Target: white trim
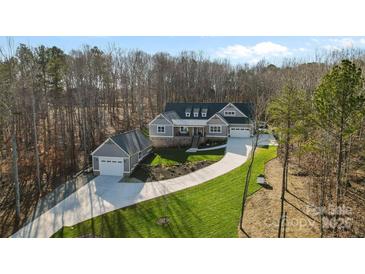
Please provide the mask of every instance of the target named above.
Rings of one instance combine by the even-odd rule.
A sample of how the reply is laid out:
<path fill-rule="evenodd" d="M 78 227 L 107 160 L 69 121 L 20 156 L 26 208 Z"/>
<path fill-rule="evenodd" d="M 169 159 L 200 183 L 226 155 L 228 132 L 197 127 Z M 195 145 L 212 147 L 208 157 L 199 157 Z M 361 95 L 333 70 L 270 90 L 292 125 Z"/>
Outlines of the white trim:
<path fill-rule="evenodd" d="M 90 155 L 93 155 L 96 151 L 100 149 L 100 147 L 102 147 L 109 139 L 108 137 L 104 142 L 95 149 Z"/>
<path fill-rule="evenodd" d="M 172 122 L 173 122 L 173 126 L 197 126 L 197 127 L 201 126 L 206 126 L 207 120 L 208 119 L 173 119 Z"/>
<path fill-rule="evenodd" d="M 252 130 L 250 128 L 243 126 L 232 126 L 230 127 L 229 128 L 229 136 L 232 137 L 231 130 L 232 132 L 232 130 L 237 132 L 238 131 L 247 131 L 249 132 L 249 136 L 248 137 L 252 136 Z M 246 137 L 248 136 L 239 136 L 237 137 L 242 138 Z"/>
<path fill-rule="evenodd" d="M 166 126 L 164 125 L 156 125 L 156 130 L 157 128 L 156 133 L 161 133 L 165 134 L 166 132 Z M 163 129 L 163 131 L 159 131 L 159 129 Z"/>
<path fill-rule="evenodd" d="M 156 126 L 156 133 L 159 133 L 158 130 L 159 125 L 161 127 L 165 127 L 165 132 L 161 134 L 165 134 L 166 132 L 166 127 L 171 127 L 172 129 L 172 133 L 174 133 L 174 127 L 173 123 L 172 125 L 166 125 L 156 124 L 151 126 Z M 149 137 L 162 137 L 167 135 L 149 135 Z M 173 138 L 173 135 L 172 136 Z"/>
<path fill-rule="evenodd" d="M 99 150 L 109 139 L 120 149 L 130 157 L 129 153 L 128 153 L 122 148 L 114 141 L 109 137 L 108 137 L 105 141 L 94 150 L 90 155 L 92 155 L 93 156 L 95 152 Z M 104 156 L 107 157 L 109 156 Z M 98 157 L 100 157 L 99 155 Z M 102 155 L 101 157 L 103 157 Z"/>
<path fill-rule="evenodd" d="M 209 124 L 208 124 L 211 119 L 216 116 L 223 122 L 224 122 L 224 124 L 228 126 L 229 124 L 224 120 L 223 119 L 225 118 L 222 117 L 217 113 L 215 114 L 207 120 L 207 124 L 209 127 Z"/>
<path fill-rule="evenodd" d="M 123 172 L 121 172 L 121 175 L 124 175 L 125 171 L 124 170 L 124 163 L 125 159 L 129 159 L 126 157 L 117 157 L 101 156 L 97 156 L 100 158 L 105 158 L 108 163 L 108 161 L 110 162 L 114 161 L 115 162 L 119 162 L 117 163 L 121 164 Z M 100 166 L 102 161 L 99 158 L 99 170 L 95 170 L 93 171 L 98 171 L 100 174 Z M 121 159 L 121 163 L 119 163 L 120 160 L 118 159 Z M 116 160 L 113 160 L 114 159 Z"/>
<path fill-rule="evenodd" d="M 164 116 L 162 112 L 161 115 L 171 124 L 173 124 L 165 115 Z"/>
<path fill-rule="evenodd" d="M 216 137 L 222 137 L 226 138 L 229 136 L 225 135 L 206 135 L 205 137 L 209 138 Z"/>
<path fill-rule="evenodd" d="M 207 118 L 207 112 L 203 112 L 202 111 L 201 116 L 205 118 L 206 116 Z"/>
<path fill-rule="evenodd" d="M 222 125 L 212 124 L 213 125 L 209 125 L 208 128 L 208 132 L 211 133 L 215 133 L 220 134 L 218 133 L 223 133 L 223 130 Z M 211 127 L 216 127 L 218 128 L 219 126 L 220 130 L 221 131 L 211 131 Z"/>
<path fill-rule="evenodd" d="M 246 115 L 241 111 L 232 103 L 228 103 L 226 106 L 219 111 L 217 112 L 219 113 L 223 111 L 224 111 L 225 108 L 230 105 L 231 106 L 232 106 L 240 113 L 245 117 L 248 118 L 248 116 Z M 231 115 L 230 117 L 232 117 Z"/>
<path fill-rule="evenodd" d="M 236 117 L 236 111 L 232 110 L 234 111 L 224 110 L 224 116 L 229 117 Z M 228 114 L 228 112 L 230 113 L 232 114 Z"/>
<path fill-rule="evenodd" d="M 174 125 L 174 128 L 186 127 L 189 128 L 203 128 L 207 126 L 208 125 L 201 126 L 203 125 L 196 125 L 198 126 L 190 125 Z"/>
<path fill-rule="evenodd" d="M 95 158 L 105 157 L 108 158 L 122 158 L 123 160 L 124 161 L 130 158 L 131 157 L 117 157 L 101 156 L 94 156 L 91 158 L 93 158 L 92 160 L 94 161 L 94 157 Z M 100 171 L 100 162 L 98 158 L 99 165 L 99 169 L 94 169 L 94 165 L 93 165 L 92 165 L 93 171 Z M 93 162 L 93 164 L 95 163 Z"/>
<path fill-rule="evenodd" d="M 171 124 L 173 124 L 170 120 L 165 117 L 161 112 L 159 115 L 157 115 L 151 122 L 150 121 L 148 125 L 150 126 L 153 122 L 161 116 L 168 122 Z"/>
<path fill-rule="evenodd" d="M 185 117 L 190 117 L 191 115 L 190 114 L 192 113 L 188 112 L 185 112 Z"/>
<path fill-rule="evenodd" d="M 159 135 L 151 135 L 148 137 L 159 138 L 172 138 L 175 136 L 171 135 L 173 136 Z"/>
<path fill-rule="evenodd" d="M 99 156 L 92 156 L 92 167 L 93 171 L 99 171 L 99 169 L 94 169 L 94 158 L 97 158 L 98 160 L 98 164 L 100 168 L 99 161 L 98 157 L 101 157 Z"/>
<path fill-rule="evenodd" d="M 112 142 L 116 145 L 124 152 L 130 157 L 130 154 L 128 153 L 122 148 L 113 140 L 109 137 Z"/>
<path fill-rule="evenodd" d="M 188 133 L 188 127 L 182 126 L 179 127 L 179 132 L 182 133 Z M 181 128 L 184 128 L 185 130 L 186 131 L 182 131 Z"/>

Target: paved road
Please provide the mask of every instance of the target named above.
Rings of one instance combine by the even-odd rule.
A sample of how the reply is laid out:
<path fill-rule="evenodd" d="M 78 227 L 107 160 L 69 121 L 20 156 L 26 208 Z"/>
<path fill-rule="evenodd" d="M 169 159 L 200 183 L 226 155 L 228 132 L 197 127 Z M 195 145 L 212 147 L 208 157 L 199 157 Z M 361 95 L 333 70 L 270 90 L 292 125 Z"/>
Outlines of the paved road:
<path fill-rule="evenodd" d="M 226 154 L 220 161 L 209 166 L 183 176 L 167 180 L 144 183 L 119 183 L 120 177 L 112 176 L 99 176 L 94 179 L 58 204 L 15 233 L 12 237 L 50 237 L 56 232 L 64 226 L 71 226 L 81 222 L 108 212 L 167 194 L 171 193 L 200 184 L 222 175 L 243 164 L 247 159 L 252 147 L 252 138 L 229 138 L 227 142 Z M 260 144 L 265 145 L 266 139 Z"/>

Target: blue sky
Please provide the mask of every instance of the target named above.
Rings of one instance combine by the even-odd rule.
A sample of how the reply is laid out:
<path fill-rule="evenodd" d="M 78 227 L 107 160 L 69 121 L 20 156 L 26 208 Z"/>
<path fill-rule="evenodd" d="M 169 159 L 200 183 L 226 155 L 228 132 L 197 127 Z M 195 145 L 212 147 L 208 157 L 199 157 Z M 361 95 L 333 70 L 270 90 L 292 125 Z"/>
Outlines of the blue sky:
<path fill-rule="evenodd" d="M 114 44 L 124 49 L 140 49 L 149 53 L 154 53 L 163 51 L 175 55 L 184 50 L 202 51 L 207 56 L 213 58 L 228 58 L 233 64 L 244 63 L 254 64 L 260 60 L 265 59 L 269 62 L 276 64 L 280 64 L 285 58 L 295 57 L 301 59 L 310 60 L 314 55 L 316 50 L 326 50 L 348 48 L 361 48 L 365 49 L 365 37 L 276 37 L 263 36 L 243 37 L 214 37 L 208 36 L 204 37 L 164 36 L 161 37 L 155 36 L 144 37 L 132 36 L 117 37 L 117 36 L 104 37 L 100 36 L 93 37 L 71 36 L 28 36 L 26 37 L 13 37 L 15 44 L 24 43 L 31 46 L 37 46 L 43 44 L 47 46 L 57 46 L 68 52 L 72 49 L 76 49 L 84 45 L 98 46 L 102 49 L 107 50 L 110 45 Z M 0 47 L 6 47 L 6 37 L 0 37 Z"/>

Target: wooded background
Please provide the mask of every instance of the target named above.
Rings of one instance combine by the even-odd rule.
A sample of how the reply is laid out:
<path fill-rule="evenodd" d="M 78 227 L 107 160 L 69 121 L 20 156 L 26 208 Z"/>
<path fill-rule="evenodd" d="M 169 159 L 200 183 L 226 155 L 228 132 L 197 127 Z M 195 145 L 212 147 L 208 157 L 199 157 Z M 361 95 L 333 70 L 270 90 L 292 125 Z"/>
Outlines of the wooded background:
<path fill-rule="evenodd" d="M 91 152 L 111 134 L 128 130 L 137 127 L 144 128 L 155 115 L 162 111 L 166 102 L 251 102 L 258 105 L 262 101 L 264 106 L 282 94 L 283 88 L 289 84 L 297 89 L 303 90 L 306 98 L 312 98 L 323 76 L 344 58 L 354 61 L 359 68 L 365 69 L 365 56 L 362 50 L 338 51 L 318 54 L 312 63 L 300 62 L 294 59 L 287 60 L 279 67 L 262 61 L 253 66 L 245 65 L 232 65 L 226 60 L 211 60 L 200 53 L 192 52 L 183 52 L 175 57 L 165 53 L 148 54 L 139 50 L 124 50 L 115 46 L 105 51 L 88 46 L 66 53 L 59 48 L 42 46 L 31 48 L 22 44 L 16 47 L 9 42 L 9 47 L 1 51 L 0 68 L 0 197 L 0 216 L 1 222 L 0 235 L 7 235 L 21 224 L 40 196 L 49 192 L 89 165 Z M 364 135 L 357 135 L 352 144 L 357 147 L 356 157 L 363 164 L 364 150 Z M 299 138 L 297 143 L 289 144 L 301 161 L 306 157 L 300 158 L 303 146 L 298 146 L 298 142 L 307 143 Z M 268 120 L 268 113 L 264 110 L 259 120 Z M 320 155 L 312 152 L 311 157 L 316 157 Z M 307 135 L 312 134 L 308 129 Z"/>

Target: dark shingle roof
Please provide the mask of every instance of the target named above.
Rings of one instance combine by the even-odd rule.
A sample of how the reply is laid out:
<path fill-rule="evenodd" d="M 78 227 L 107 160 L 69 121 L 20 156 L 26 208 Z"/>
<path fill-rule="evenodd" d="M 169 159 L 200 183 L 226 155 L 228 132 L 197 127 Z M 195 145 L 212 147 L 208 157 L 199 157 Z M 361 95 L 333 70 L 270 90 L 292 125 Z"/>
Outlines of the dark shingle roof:
<path fill-rule="evenodd" d="M 230 124 L 248 124 L 250 123 L 250 119 L 245 117 L 222 117 Z"/>
<path fill-rule="evenodd" d="M 152 145 L 151 141 L 146 137 L 143 134 L 139 129 L 135 129 L 135 130 L 130 131 L 112 136 L 111 139 L 117 144 L 126 152 L 130 155 L 132 155 L 139 152 Z"/>
<path fill-rule="evenodd" d="M 195 117 L 191 114 L 190 117 L 186 117 L 185 114 L 185 110 L 188 108 L 192 109 L 197 108 L 203 109 L 206 108 L 207 110 L 207 117 L 203 119 L 208 119 L 225 107 L 228 103 L 167 103 L 165 107 L 165 112 L 168 112 L 173 111 L 177 113 L 177 115 L 181 117 L 181 119 L 202 119 L 201 115 L 198 116 L 200 117 Z M 233 103 L 236 107 L 251 119 L 253 118 L 253 104 L 251 103 Z"/>

